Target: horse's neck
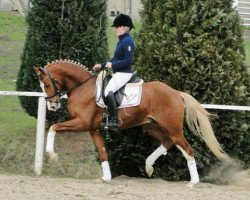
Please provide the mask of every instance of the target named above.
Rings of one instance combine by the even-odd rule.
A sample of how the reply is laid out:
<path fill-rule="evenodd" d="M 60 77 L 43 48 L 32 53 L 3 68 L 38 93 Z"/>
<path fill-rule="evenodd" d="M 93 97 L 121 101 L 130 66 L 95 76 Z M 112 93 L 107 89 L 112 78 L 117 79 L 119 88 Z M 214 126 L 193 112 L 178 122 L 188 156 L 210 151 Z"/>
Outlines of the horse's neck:
<path fill-rule="evenodd" d="M 72 65 L 65 65 L 67 64 L 59 66 L 57 67 L 59 68 L 54 70 L 59 74 L 62 83 L 65 89 L 70 89 L 73 85 L 78 84 L 86 80 L 92 76 L 92 74 L 86 70 L 80 67 Z"/>

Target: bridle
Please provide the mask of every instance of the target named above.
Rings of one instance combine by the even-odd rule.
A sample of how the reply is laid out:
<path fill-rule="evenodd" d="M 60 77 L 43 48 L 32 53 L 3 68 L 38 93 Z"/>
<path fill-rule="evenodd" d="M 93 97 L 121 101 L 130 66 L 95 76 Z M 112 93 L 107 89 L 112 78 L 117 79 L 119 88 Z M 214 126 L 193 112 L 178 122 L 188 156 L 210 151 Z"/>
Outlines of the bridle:
<path fill-rule="evenodd" d="M 47 101 L 52 98 L 57 96 L 60 99 L 56 101 L 59 101 L 60 100 L 62 96 L 70 92 L 76 88 L 87 82 L 88 80 L 93 79 L 91 78 L 98 76 L 95 74 L 85 80 L 75 84 L 76 85 L 74 85 L 69 89 L 65 91 L 60 91 L 58 88 L 58 84 L 59 84 L 57 80 L 54 77 L 50 71 L 46 66 L 44 69 L 46 73 L 47 71 L 48 77 L 45 78 L 42 82 L 48 78 L 51 80 L 54 91 L 54 94 L 53 94 L 49 96 L 45 97 L 46 102 Z"/>
<path fill-rule="evenodd" d="M 52 85 L 54 90 L 54 94 L 50 96 L 46 97 L 45 98 L 46 101 L 56 96 L 59 98 L 61 97 L 61 93 L 58 88 L 58 82 L 53 76 L 50 71 L 46 66 L 44 69 L 45 73 L 46 71 L 48 75 L 49 76 L 45 78 L 42 82 L 45 82 L 43 81 L 49 78 L 52 83 Z"/>

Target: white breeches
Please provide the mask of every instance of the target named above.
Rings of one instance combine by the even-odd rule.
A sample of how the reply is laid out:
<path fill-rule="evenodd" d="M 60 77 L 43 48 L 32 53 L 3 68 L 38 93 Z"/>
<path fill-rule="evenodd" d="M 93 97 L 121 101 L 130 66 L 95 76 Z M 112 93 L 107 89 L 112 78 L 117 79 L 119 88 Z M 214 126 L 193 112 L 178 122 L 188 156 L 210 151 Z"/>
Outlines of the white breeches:
<path fill-rule="evenodd" d="M 132 75 L 132 73 L 128 73 L 116 72 L 112 77 L 109 82 L 106 88 L 104 93 L 105 97 L 107 96 L 110 91 L 112 91 L 114 93 L 120 89 L 122 87 L 131 79 Z"/>

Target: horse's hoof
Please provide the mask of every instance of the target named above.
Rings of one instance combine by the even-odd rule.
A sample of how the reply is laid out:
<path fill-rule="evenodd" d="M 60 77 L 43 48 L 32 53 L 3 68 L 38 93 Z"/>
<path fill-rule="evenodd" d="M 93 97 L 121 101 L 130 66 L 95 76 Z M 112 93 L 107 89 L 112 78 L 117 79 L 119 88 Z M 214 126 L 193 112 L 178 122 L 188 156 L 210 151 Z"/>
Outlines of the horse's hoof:
<path fill-rule="evenodd" d="M 58 162 L 58 158 L 59 158 L 58 154 L 54 153 L 55 152 L 51 152 L 47 154 L 49 154 L 49 161 L 54 162 Z"/>
<path fill-rule="evenodd" d="M 148 176 L 151 177 L 154 171 L 154 168 L 150 165 L 145 165 L 145 169 Z"/>
<path fill-rule="evenodd" d="M 111 176 L 103 176 L 102 179 L 103 182 L 107 182 L 111 181 Z"/>
<path fill-rule="evenodd" d="M 189 182 L 186 186 L 191 189 L 193 189 L 195 185 L 196 185 L 200 182 Z"/>

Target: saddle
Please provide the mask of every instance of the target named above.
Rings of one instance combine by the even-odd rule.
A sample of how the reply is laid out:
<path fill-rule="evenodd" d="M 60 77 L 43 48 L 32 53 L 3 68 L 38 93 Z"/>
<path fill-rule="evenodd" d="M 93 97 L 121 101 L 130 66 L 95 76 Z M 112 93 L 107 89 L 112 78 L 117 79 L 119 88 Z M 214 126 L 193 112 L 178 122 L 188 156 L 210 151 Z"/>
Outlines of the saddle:
<path fill-rule="evenodd" d="M 128 83 L 118 91 L 115 94 L 117 106 L 119 108 L 123 108 L 132 107 L 136 106 L 140 104 L 142 91 L 142 86 L 144 81 L 138 77 L 137 73 L 134 73 Z M 107 107 L 105 102 L 104 101 L 104 96 L 106 96 L 102 93 L 104 92 L 109 80 L 111 79 L 112 75 L 107 75 L 107 78 L 106 75 L 107 71 L 103 71 L 99 73 L 99 74 L 96 81 L 95 96 L 97 105 L 103 108 Z"/>
<path fill-rule="evenodd" d="M 140 84 L 143 80 L 138 76 L 137 72 L 134 72 L 130 80 L 121 88 L 116 92 L 115 91 L 114 95 L 116 102 L 118 108 L 121 104 L 123 100 L 124 96 L 126 96 L 125 92 L 125 87 L 129 85 L 138 84 L 136 83 Z M 112 77 L 113 76 L 109 74 L 105 76 L 102 83 L 101 95 L 105 104 L 106 104 L 106 100 L 105 97 L 104 92 L 109 82 Z"/>

